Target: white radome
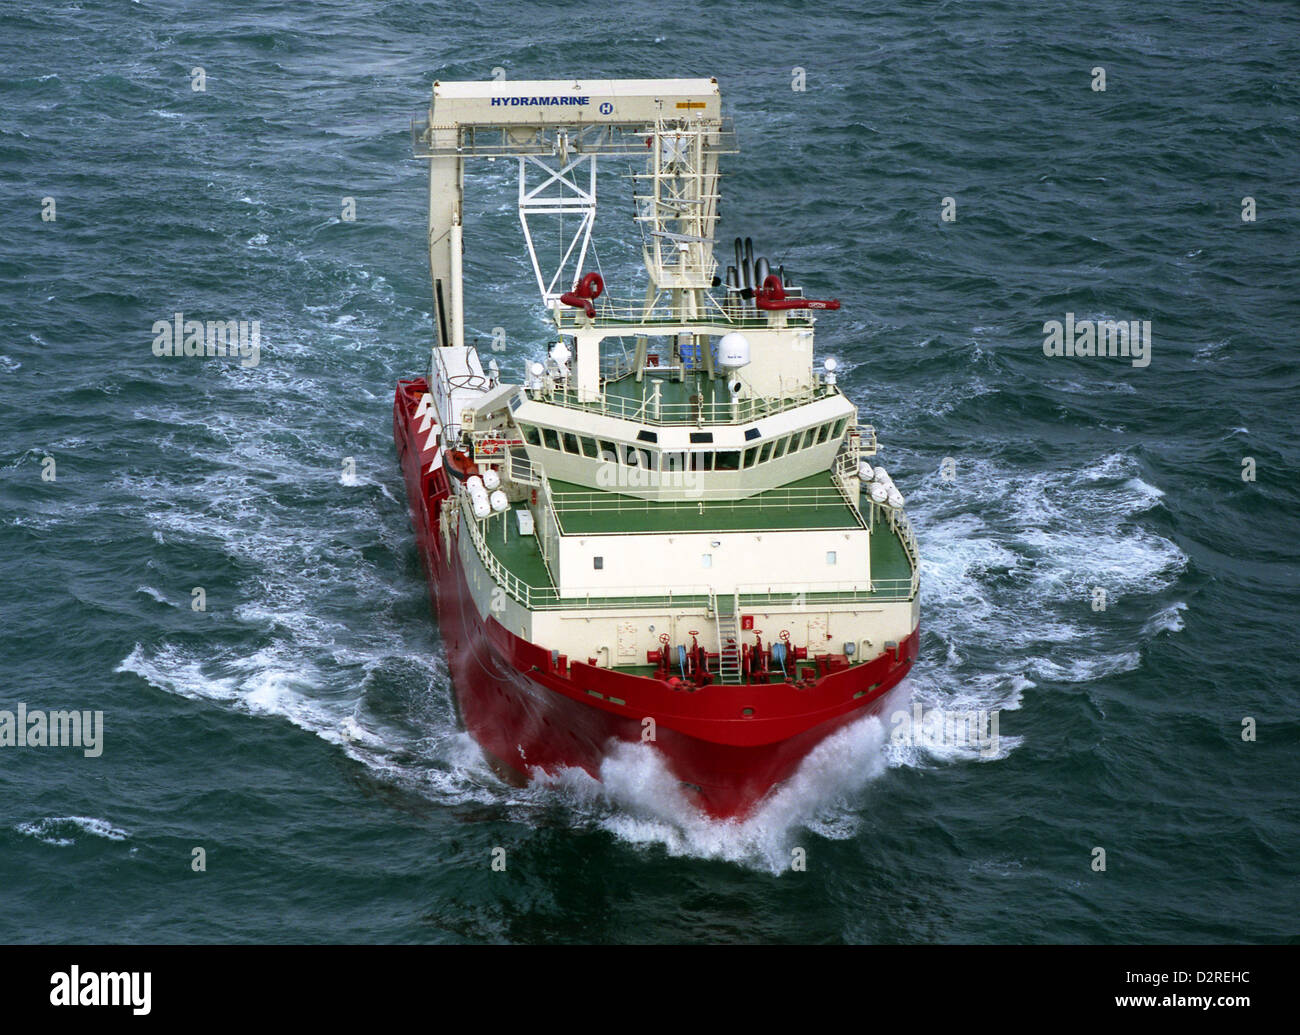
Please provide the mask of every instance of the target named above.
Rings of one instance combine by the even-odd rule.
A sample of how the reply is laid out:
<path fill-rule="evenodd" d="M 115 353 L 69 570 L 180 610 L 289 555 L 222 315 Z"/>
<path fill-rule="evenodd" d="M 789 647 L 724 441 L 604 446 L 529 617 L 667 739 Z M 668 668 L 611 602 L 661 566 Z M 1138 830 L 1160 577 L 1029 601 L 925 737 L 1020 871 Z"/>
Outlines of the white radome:
<path fill-rule="evenodd" d="M 719 366 L 725 369 L 736 369 L 748 365 L 751 360 L 751 350 L 749 341 L 742 334 L 735 332 L 729 332 L 720 338 L 717 348 Z"/>

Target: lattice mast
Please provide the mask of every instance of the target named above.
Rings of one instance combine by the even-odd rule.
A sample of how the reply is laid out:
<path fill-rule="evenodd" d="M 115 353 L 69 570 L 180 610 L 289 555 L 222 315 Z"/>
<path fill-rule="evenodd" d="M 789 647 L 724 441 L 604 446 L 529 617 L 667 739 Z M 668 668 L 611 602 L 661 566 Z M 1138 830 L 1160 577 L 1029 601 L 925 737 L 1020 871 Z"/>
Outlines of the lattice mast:
<path fill-rule="evenodd" d="M 525 242 L 543 302 L 553 308 L 561 295 L 575 289 L 584 271 L 596 210 L 597 161 L 602 156 L 634 157 L 645 162 L 645 171 L 632 176 L 648 277 L 646 312 L 667 292 L 684 320 L 701 312 L 717 267 L 712 250 L 718 198 L 717 155 L 734 152 L 734 133 L 721 116 L 719 88 L 715 79 L 668 79 L 660 80 L 437 82 L 427 119 L 412 124 L 415 154 L 430 161 L 429 249 L 437 347 L 464 347 L 464 295 L 462 279 L 464 162 L 466 158 L 516 158 L 519 164 L 519 211 Z M 563 218 L 569 242 L 556 263 L 544 262 L 535 245 L 534 225 L 546 217 Z"/>

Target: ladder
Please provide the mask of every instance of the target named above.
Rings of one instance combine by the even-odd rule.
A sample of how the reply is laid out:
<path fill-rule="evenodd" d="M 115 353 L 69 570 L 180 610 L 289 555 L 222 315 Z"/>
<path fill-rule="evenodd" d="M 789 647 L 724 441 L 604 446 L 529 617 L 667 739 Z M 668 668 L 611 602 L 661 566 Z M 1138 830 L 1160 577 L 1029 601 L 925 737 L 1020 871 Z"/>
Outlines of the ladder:
<path fill-rule="evenodd" d="M 741 656 L 737 623 L 738 600 L 736 594 L 715 598 L 715 615 L 719 652 L 719 678 L 721 683 L 735 685 L 741 683 Z"/>

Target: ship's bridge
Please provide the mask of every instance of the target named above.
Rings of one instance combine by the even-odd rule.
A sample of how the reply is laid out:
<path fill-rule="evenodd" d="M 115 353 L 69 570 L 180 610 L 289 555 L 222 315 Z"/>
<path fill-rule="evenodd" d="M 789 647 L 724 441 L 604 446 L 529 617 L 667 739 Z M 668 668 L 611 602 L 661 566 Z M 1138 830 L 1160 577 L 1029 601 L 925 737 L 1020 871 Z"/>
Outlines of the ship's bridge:
<path fill-rule="evenodd" d="M 599 407 L 558 405 L 544 395 L 521 394 L 512 407 L 519 442 L 511 449 L 555 479 L 600 490 L 620 492 L 646 499 L 691 498 L 697 491 L 732 499 L 747 497 L 819 473 L 828 476 L 840 454 L 856 458 L 874 451 L 874 431 L 856 426 L 856 409 L 838 392 L 818 392 L 819 398 L 741 420 L 704 425 L 694 422 L 654 423 L 629 413 L 616 415 L 608 412 L 613 394 L 603 397 Z M 704 405 L 698 402 L 679 404 L 687 409 Z"/>

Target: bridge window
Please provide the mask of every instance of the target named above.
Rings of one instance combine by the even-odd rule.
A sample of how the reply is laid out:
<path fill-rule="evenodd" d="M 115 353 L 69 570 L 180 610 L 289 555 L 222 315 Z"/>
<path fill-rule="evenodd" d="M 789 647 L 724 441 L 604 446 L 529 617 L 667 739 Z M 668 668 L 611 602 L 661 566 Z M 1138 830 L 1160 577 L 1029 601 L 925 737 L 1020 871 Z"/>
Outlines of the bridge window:
<path fill-rule="evenodd" d="M 790 442 L 790 438 L 781 438 L 775 443 L 772 460 L 780 459 L 785 453 Z"/>
<path fill-rule="evenodd" d="M 543 441 L 546 447 L 553 450 L 560 451 L 560 446 L 558 436 L 555 430 L 543 427 L 542 432 Z"/>
<path fill-rule="evenodd" d="M 716 454 L 716 462 L 715 469 L 719 471 L 734 471 L 740 469 L 740 463 L 741 455 L 739 451 L 721 451 Z"/>
<path fill-rule="evenodd" d="M 601 459 L 607 462 L 617 462 L 619 459 L 619 454 L 613 443 L 605 440 L 600 440 Z"/>
<path fill-rule="evenodd" d="M 768 461 L 771 457 L 774 443 L 770 441 L 762 446 L 758 461 L 760 464 Z"/>
<path fill-rule="evenodd" d="M 757 461 L 759 447 L 752 447 L 746 450 L 745 449 L 743 466 L 747 469 L 753 467 Z"/>
<path fill-rule="evenodd" d="M 594 458 L 597 456 L 597 448 L 594 440 L 587 437 L 583 437 L 579 439 L 582 453 L 585 457 Z"/>
<path fill-rule="evenodd" d="M 803 439 L 802 444 L 799 448 L 805 449 L 808 448 L 813 444 L 817 428 L 809 428 L 805 433 Z"/>
<path fill-rule="evenodd" d="M 826 442 L 830 435 L 832 425 L 829 423 L 820 427 L 818 431 L 817 442 L 819 444 Z"/>
<path fill-rule="evenodd" d="M 520 427 L 524 440 L 526 444 L 536 446 L 540 445 L 540 434 L 537 426 L 527 425 L 521 425 Z"/>
<path fill-rule="evenodd" d="M 846 428 L 848 422 L 848 418 L 842 418 L 836 422 L 834 431 L 833 432 L 833 437 L 839 439 L 843 434 Z"/>
<path fill-rule="evenodd" d="M 580 454 L 577 436 L 571 433 L 564 433 L 563 436 L 564 447 L 566 451 L 575 454 Z"/>

